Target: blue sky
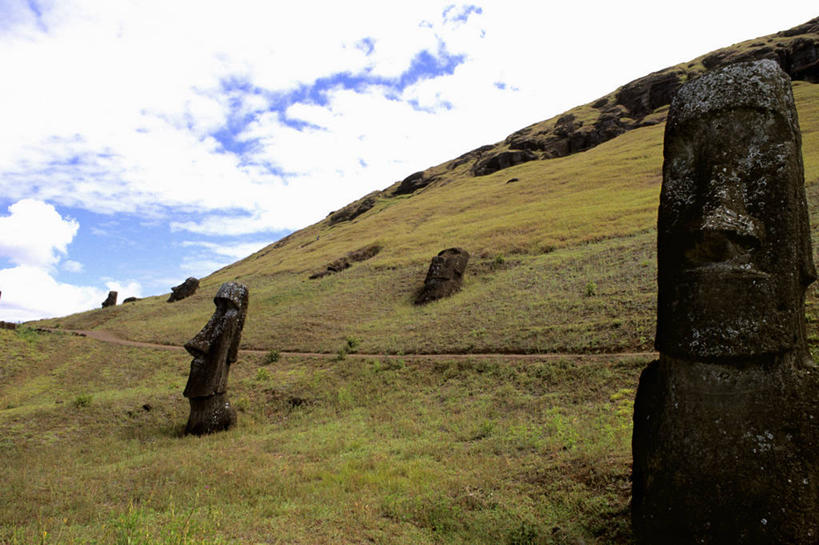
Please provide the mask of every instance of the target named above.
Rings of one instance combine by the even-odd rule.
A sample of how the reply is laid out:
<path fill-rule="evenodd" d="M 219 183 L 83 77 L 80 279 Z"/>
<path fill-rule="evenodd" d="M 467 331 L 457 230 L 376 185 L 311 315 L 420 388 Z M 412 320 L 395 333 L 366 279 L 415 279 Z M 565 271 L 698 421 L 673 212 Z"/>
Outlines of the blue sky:
<path fill-rule="evenodd" d="M 462 3 L 427 1 L 395 3 L 368 1 L 282 3 L 244 0 L 229 3 L 187 0 L 132 2 L 113 0 L 0 0 L 0 119 L 4 119 L 0 147 L 0 320 L 25 320 L 97 308 L 109 289 L 118 289 L 121 298 L 165 293 L 188 276 L 203 276 L 309 224 L 362 195 L 484 144 L 498 141 L 515 130 L 594 99 L 635 78 L 731 43 L 794 26 L 816 15 L 810 2 L 790 2 L 771 10 L 769 2 L 692 2 L 672 16 L 651 2 L 579 3 L 477 1 Z"/>

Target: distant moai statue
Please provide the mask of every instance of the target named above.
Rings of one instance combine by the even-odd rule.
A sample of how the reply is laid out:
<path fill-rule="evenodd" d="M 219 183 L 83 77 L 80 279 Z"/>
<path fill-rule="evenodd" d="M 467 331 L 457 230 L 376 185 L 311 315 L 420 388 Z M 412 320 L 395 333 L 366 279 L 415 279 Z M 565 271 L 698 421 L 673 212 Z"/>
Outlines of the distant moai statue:
<path fill-rule="evenodd" d="M 634 407 L 632 525 L 638 544 L 819 544 L 819 380 L 805 341 L 804 292 L 816 277 L 812 256 L 801 152 L 801 137 L 789 78 L 773 60 L 733 64 L 683 85 L 670 107 L 665 134 L 663 177 L 658 220 L 658 308 L 656 345 L 661 357 L 646 368 L 640 379 Z"/>
<path fill-rule="evenodd" d="M 461 248 L 450 248 L 440 252 L 437 256 L 432 258 L 425 280 L 423 288 L 416 298 L 415 304 L 419 305 L 450 296 L 460 290 L 464 273 L 470 257 L 469 253 Z"/>
<path fill-rule="evenodd" d="M 208 322 L 201 331 L 185 344 L 185 348 L 193 358 L 188 381 L 183 393 L 189 399 L 191 410 L 185 433 L 197 435 L 208 434 L 228 429 L 236 423 L 236 412 L 226 397 L 228 375 L 231 364 L 237 360 L 239 344 L 248 306 L 248 288 L 237 282 L 226 282 L 219 289 L 214 299 L 216 309 Z"/>
<path fill-rule="evenodd" d="M 189 277 L 181 284 L 171 288 L 172 292 L 167 301 L 168 302 L 175 302 L 187 298 L 195 293 L 199 286 L 199 280 L 194 277 Z"/>
<path fill-rule="evenodd" d="M 102 302 L 101 307 L 104 308 L 117 305 L 118 291 L 109 291 L 106 299 Z"/>

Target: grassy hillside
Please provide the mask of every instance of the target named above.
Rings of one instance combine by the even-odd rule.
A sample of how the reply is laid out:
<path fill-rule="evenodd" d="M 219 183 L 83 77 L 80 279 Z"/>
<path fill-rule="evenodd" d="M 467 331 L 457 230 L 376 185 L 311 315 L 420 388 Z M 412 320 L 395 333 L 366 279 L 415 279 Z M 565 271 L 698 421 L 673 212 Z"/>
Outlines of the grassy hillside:
<path fill-rule="evenodd" d="M 510 139 L 429 169 L 411 181 L 424 187 L 400 182 L 203 279 L 197 295 L 169 305 L 165 296 L 40 322 L 56 328 L 108 330 L 128 339 L 179 344 L 191 338 L 213 312 L 212 296 L 223 281 L 238 279 L 250 287 L 251 300 L 242 346 L 283 351 L 321 351 L 338 356 L 269 358 L 263 353 L 242 353 L 231 371 L 228 395 L 240 413 L 234 430 L 204 438 L 181 437 L 189 406 L 182 394 L 191 360 L 183 351 L 118 346 L 62 333 L 40 333 L 26 326 L 0 335 L 0 544 L 359 544 L 630 544 L 628 516 L 632 403 L 638 377 L 649 358 L 612 356 L 605 353 L 653 349 L 656 283 L 655 227 L 661 175 L 665 106 L 641 113 L 627 132 L 569 156 L 527 162 L 479 177 L 472 168 L 488 154 L 511 152 Z M 819 85 L 795 81 L 814 245 L 819 239 Z M 472 253 L 462 292 L 421 308 L 411 304 L 433 254 L 456 245 Z M 584 138 L 603 110 L 646 82 L 640 79 L 593 104 L 531 126 L 509 137 L 548 140 L 570 125 Z M 647 78 L 663 82 L 666 75 L 701 71 L 708 64 L 792 43 L 796 33 L 784 33 L 735 46 Z M 383 249 L 376 256 L 339 273 L 312 280 L 308 276 L 351 251 L 376 243 Z M 810 343 L 819 347 L 819 288 L 809 289 L 807 313 Z M 478 353 L 555 352 L 603 353 L 526 359 Z M 345 355 L 344 346 L 357 346 L 359 353 L 399 354 L 393 357 Z M 455 353 L 468 356 L 409 354 Z"/>
<path fill-rule="evenodd" d="M 251 302 L 242 345 L 283 350 L 335 352 L 350 336 L 360 340 L 362 351 L 378 353 L 487 352 L 604 352 L 651 349 L 655 315 L 655 224 L 661 178 L 663 123 L 632 130 L 585 152 L 544 161 L 532 161 L 476 178 L 462 165 L 450 169 L 453 161 L 427 171 L 447 174 L 414 194 L 378 198 L 373 209 L 349 222 L 320 222 L 204 279 L 196 296 L 168 305 L 165 296 L 42 322 L 46 325 L 80 329 L 101 328 L 130 339 L 179 344 L 191 338 L 212 313 L 212 297 L 221 282 L 236 279 L 250 286 Z M 419 308 L 411 303 L 423 280 L 430 258 L 443 248 L 461 246 L 472 254 L 463 291 L 452 298 Z M 803 152 L 813 225 L 819 224 L 819 85 L 795 81 L 794 87 L 803 135 Z M 347 253 L 377 241 L 383 248 L 379 254 L 340 273 L 312 281 L 307 276 Z M 819 327 L 810 315 L 812 336 L 819 337 Z M 817 305 L 811 290 L 808 308 Z M 664 107 L 653 114 L 663 119 Z"/>
<path fill-rule="evenodd" d="M 583 543 L 628 543 L 628 518 L 631 398 L 644 359 L 564 359 L 520 362 L 497 359 L 284 359 L 266 366 L 261 355 L 242 355 L 231 371 L 229 397 L 239 409 L 239 428 L 206 438 L 180 437 L 189 410 L 182 393 L 190 362 L 182 352 L 109 345 L 86 338 L 21 329 L 16 332 L 0 330 L 0 348 L 4 355 L 0 386 L 0 544 L 174 544 L 281 543 L 482 544 Z"/>

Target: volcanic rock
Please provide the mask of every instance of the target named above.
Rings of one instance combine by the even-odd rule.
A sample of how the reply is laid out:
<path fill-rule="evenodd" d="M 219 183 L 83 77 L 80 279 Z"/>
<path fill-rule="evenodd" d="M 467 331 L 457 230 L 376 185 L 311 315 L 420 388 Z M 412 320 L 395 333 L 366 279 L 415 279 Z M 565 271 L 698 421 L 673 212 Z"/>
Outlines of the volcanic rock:
<path fill-rule="evenodd" d="M 480 160 L 473 165 L 472 170 L 473 176 L 481 176 L 490 174 L 509 167 L 524 163 L 529 161 L 539 159 L 538 155 L 529 150 L 526 149 L 522 150 L 515 150 L 505 151 L 493 154 Z"/>
<path fill-rule="evenodd" d="M 381 246 L 375 243 L 350 252 L 326 265 L 325 269 L 312 274 L 309 278 L 316 279 L 340 272 L 348 268 L 354 263 L 367 260 L 378 254 L 381 250 Z"/>
<path fill-rule="evenodd" d="M 375 204 L 380 193 L 379 191 L 375 191 L 335 212 L 332 212 L 329 216 L 329 224 L 334 225 L 338 223 L 352 220 L 372 209 Z"/>

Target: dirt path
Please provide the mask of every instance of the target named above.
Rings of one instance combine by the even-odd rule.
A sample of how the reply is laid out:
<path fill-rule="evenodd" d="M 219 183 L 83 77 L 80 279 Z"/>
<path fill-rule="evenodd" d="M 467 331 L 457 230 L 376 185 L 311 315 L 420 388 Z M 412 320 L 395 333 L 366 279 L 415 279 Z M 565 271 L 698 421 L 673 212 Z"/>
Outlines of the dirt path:
<path fill-rule="evenodd" d="M 622 352 L 620 353 L 602 353 L 598 354 L 582 353 L 541 353 L 537 354 L 523 353 L 459 353 L 449 354 L 445 353 L 427 354 L 384 354 L 350 353 L 346 357 L 365 359 L 371 358 L 392 359 L 495 359 L 502 358 L 516 360 L 546 360 L 580 356 L 593 359 L 630 358 L 642 357 L 657 358 L 657 352 Z M 166 350 L 184 351 L 183 346 L 136 341 L 120 338 L 111 332 L 102 330 L 74 330 L 47 328 L 42 328 L 47 331 L 69 333 L 83 336 L 100 341 L 119 345 Z M 281 356 L 329 358 L 337 357 L 336 353 L 296 352 L 279 351 Z M 248 354 L 266 354 L 270 350 L 250 349 L 242 349 L 239 353 Z"/>

